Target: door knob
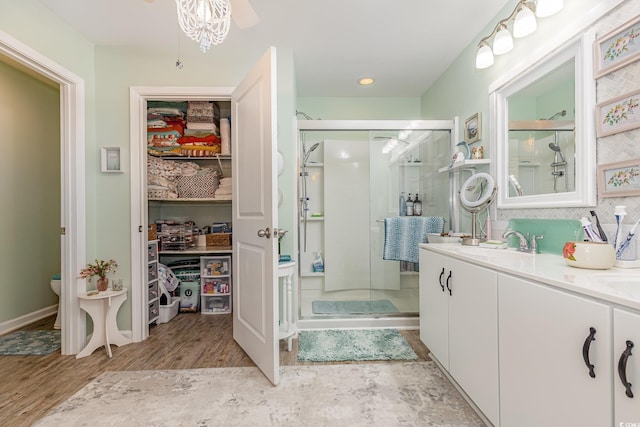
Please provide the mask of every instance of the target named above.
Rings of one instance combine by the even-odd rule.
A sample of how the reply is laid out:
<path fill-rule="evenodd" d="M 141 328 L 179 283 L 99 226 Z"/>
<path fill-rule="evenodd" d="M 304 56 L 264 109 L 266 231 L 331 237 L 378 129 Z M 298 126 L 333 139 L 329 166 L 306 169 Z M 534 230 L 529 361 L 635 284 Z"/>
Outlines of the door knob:
<path fill-rule="evenodd" d="M 257 235 L 260 237 L 264 237 L 269 238 L 271 237 L 271 233 L 270 228 L 263 229 L 259 230 L 258 229 Z"/>

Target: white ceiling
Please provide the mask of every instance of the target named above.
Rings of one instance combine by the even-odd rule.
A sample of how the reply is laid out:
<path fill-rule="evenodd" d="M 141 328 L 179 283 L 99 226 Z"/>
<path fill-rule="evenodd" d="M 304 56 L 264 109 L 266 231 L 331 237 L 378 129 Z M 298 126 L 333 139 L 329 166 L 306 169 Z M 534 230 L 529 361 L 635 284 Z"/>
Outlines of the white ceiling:
<path fill-rule="evenodd" d="M 181 58 L 187 68 L 193 55 L 210 55 L 218 61 L 230 58 L 242 74 L 270 46 L 291 48 L 294 56 L 298 96 L 340 96 L 413 97 L 422 95 L 487 24 L 511 0 L 319 0 L 250 0 L 260 19 L 259 25 L 241 31 L 234 23 L 226 40 L 206 53 L 200 52 L 198 44 L 181 34 Z M 39 0 L 46 6 L 97 45 L 126 46 L 165 51 L 172 64 L 177 60 L 178 44 L 178 30 L 175 1 L 171 0 Z M 356 84 L 361 76 L 373 76 L 377 83 L 365 89 Z M 470 72 L 475 64 L 469 63 Z"/>

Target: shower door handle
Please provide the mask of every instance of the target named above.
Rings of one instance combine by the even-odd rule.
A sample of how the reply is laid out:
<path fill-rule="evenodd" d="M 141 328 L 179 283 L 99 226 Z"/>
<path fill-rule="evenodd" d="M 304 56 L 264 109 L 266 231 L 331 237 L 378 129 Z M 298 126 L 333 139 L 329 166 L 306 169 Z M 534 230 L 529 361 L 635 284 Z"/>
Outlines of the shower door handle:
<path fill-rule="evenodd" d="M 271 232 L 270 228 L 267 227 L 267 228 L 263 230 L 263 229 L 258 230 L 257 234 L 259 237 L 263 237 L 270 238 L 271 236 Z"/>

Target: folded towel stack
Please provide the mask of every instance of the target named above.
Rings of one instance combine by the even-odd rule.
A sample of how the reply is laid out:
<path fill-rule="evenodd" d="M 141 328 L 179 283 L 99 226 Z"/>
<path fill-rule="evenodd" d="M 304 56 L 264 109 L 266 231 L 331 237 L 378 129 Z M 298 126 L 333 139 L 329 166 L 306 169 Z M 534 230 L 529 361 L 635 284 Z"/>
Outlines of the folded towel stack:
<path fill-rule="evenodd" d="M 232 185 L 231 178 L 221 178 L 220 181 L 219 185 L 215 193 L 215 197 L 218 198 L 230 198 L 232 195 Z"/>

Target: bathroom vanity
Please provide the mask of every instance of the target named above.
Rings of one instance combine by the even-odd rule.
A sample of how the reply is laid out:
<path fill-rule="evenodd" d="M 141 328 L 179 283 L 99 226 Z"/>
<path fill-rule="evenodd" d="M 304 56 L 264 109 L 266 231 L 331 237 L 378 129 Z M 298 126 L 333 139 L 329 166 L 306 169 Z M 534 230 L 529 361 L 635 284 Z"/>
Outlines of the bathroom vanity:
<path fill-rule="evenodd" d="M 455 243 L 420 244 L 420 338 L 431 351 L 431 357 L 490 423 L 496 426 L 512 427 L 555 425 L 606 426 L 640 423 L 640 349 L 632 347 L 640 344 L 640 269 L 587 270 L 568 266 L 559 254 L 526 254 L 517 251 L 463 246 Z"/>

